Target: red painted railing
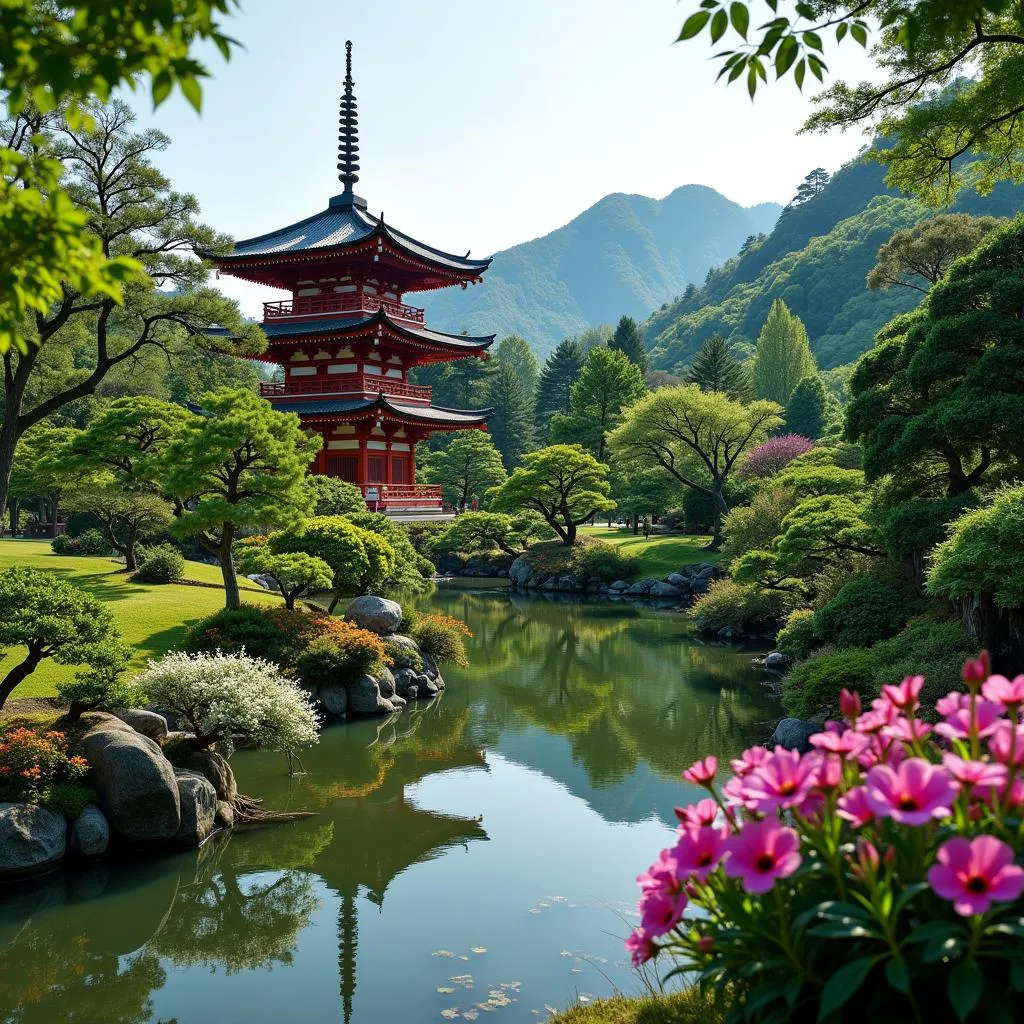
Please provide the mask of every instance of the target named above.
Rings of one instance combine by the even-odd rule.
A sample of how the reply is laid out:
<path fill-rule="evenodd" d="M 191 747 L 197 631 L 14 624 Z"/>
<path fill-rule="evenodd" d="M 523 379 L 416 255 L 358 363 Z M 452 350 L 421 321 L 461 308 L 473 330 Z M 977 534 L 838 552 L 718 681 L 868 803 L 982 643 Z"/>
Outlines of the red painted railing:
<path fill-rule="evenodd" d="M 286 382 L 265 382 L 260 384 L 261 397 L 270 398 L 289 396 L 337 394 L 375 394 L 379 393 L 429 403 L 432 397 L 432 387 L 412 384 L 386 377 L 360 373 L 349 373 L 334 375 L 295 378 Z"/>
<path fill-rule="evenodd" d="M 361 487 L 369 510 L 388 510 L 395 511 L 404 508 L 421 508 L 428 507 L 440 510 L 443 504 L 440 484 L 368 484 Z"/>
<path fill-rule="evenodd" d="M 423 324 L 424 320 L 424 309 L 366 294 L 335 293 L 311 296 L 298 296 L 290 300 L 264 302 L 264 320 L 339 312 L 358 312 L 375 313 L 382 308 L 392 318 Z"/>

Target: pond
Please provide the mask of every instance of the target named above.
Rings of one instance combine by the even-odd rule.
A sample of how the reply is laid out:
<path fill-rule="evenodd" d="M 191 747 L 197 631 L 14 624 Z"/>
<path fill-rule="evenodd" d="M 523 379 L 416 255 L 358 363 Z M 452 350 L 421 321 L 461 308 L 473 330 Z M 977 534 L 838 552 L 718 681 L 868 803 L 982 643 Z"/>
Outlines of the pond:
<path fill-rule="evenodd" d="M 777 707 L 765 694 L 750 650 L 702 644 L 677 611 L 511 596 L 505 591 L 441 586 L 419 604 L 465 618 L 473 632 L 470 670 L 448 669 L 444 697 L 385 720 L 330 727 L 303 760 L 306 774 L 289 780 L 280 755 L 239 751 L 233 761 L 242 791 L 265 798 L 268 807 L 314 810 L 315 817 L 213 840 L 200 850 L 150 861 L 107 864 L 0 895 L 0 1021 L 39 1024 L 258 1022 L 422 1022 L 485 1019 L 500 1024 L 538 1021 L 569 1004 L 639 987 L 622 951 L 636 896 L 634 877 L 671 838 L 674 806 L 696 795 L 678 776 L 699 755 L 728 756 L 763 738 Z"/>

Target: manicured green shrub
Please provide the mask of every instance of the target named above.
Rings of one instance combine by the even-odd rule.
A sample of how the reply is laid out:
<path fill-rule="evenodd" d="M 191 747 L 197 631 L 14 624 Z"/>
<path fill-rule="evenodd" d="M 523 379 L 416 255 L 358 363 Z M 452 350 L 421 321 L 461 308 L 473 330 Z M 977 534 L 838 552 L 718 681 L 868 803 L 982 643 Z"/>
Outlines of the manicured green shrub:
<path fill-rule="evenodd" d="M 364 674 L 377 675 L 389 660 L 384 644 L 376 634 L 347 623 L 340 624 L 348 628 L 328 636 L 322 636 L 312 641 L 298 656 L 297 665 L 298 676 L 305 683 L 311 685 L 353 682 Z"/>
<path fill-rule="evenodd" d="M 805 719 L 824 711 L 831 717 L 837 717 L 840 690 L 844 688 L 866 695 L 874 693 L 877 661 L 872 651 L 855 648 L 816 656 L 794 667 L 786 677 L 783 686 L 782 704 L 787 714 Z"/>
<path fill-rule="evenodd" d="M 183 648 L 188 653 L 212 653 L 219 651 L 228 654 L 246 653 L 273 663 L 285 669 L 294 668 L 299 654 L 305 645 L 303 635 L 308 631 L 312 617 L 311 613 L 266 608 L 244 604 L 237 610 L 223 609 L 197 622 L 188 629 Z"/>
<path fill-rule="evenodd" d="M 426 580 L 436 571 L 433 563 L 415 550 L 405 530 L 384 514 L 365 511 L 345 516 L 349 521 L 372 535 L 376 535 L 385 542 L 389 552 L 393 552 L 394 562 L 390 573 L 371 582 L 371 589 L 378 590 L 383 586 L 392 586 L 399 590 L 411 592 L 422 592 L 429 588 Z"/>
<path fill-rule="evenodd" d="M 758 634 L 773 630 L 785 612 L 785 595 L 777 591 L 766 590 L 750 584 L 742 584 L 727 578 L 712 581 L 707 593 L 699 597 L 690 608 L 688 614 L 699 630 L 712 634 L 728 627 L 737 633 Z"/>
<path fill-rule="evenodd" d="M 795 504 L 792 490 L 764 483 L 753 495 L 749 504 L 734 506 L 723 520 L 724 541 L 722 547 L 722 557 L 728 563 L 750 550 L 770 549 L 773 539 L 781 530 L 782 521 Z"/>
<path fill-rule="evenodd" d="M 51 543 L 51 547 L 54 552 L 59 555 L 69 555 L 78 554 L 78 538 L 65 533 L 55 537 Z"/>
<path fill-rule="evenodd" d="M 570 568 L 573 574 L 582 577 L 592 576 L 604 582 L 610 582 L 621 579 L 629 579 L 636 574 L 636 558 L 623 552 L 619 547 L 601 541 L 594 544 L 574 545 L 570 555 Z"/>
<path fill-rule="evenodd" d="M 794 659 L 803 659 L 809 656 L 811 652 L 821 645 L 814 627 L 815 612 L 810 609 L 796 609 L 788 615 L 784 626 L 776 638 L 776 649 Z"/>
<path fill-rule="evenodd" d="M 88 786 L 71 782 L 58 782 L 41 791 L 36 802 L 50 810 L 62 815 L 69 820 L 73 820 L 80 816 L 87 805 L 98 803 L 98 795 L 95 790 Z"/>
<path fill-rule="evenodd" d="M 922 602 L 910 584 L 902 580 L 890 580 L 868 576 L 849 580 L 827 604 L 815 613 L 814 629 L 824 642 L 833 643 L 839 648 L 864 647 L 893 636 L 906 624 L 910 617 L 922 610 Z"/>
<path fill-rule="evenodd" d="M 464 641 L 473 636 L 467 625 L 459 619 L 446 615 L 419 612 L 411 635 L 422 651 L 431 656 L 437 664 L 449 663 L 464 667 L 468 667 L 469 663 Z"/>
<path fill-rule="evenodd" d="M 449 526 L 448 522 L 434 521 L 428 521 L 420 523 L 409 523 L 400 525 L 408 537 L 413 549 L 421 556 L 428 559 L 434 554 L 436 542 L 447 533 Z"/>
<path fill-rule="evenodd" d="M 77 539 L 77 554 L 88 556 L 101 556 L 111 554 L 111 549 L 108 540 L 100 530 L 93 528 L 84 531 Z"/>
<path fill-rule="evenodd" d="M 168 543 L 148 547 L 145 551 L 144 559 L 132 578 L 138 582 L 156 584 L 169 584 L 181 580 L 185 574 L 185 560 L 180 551 Z"/>

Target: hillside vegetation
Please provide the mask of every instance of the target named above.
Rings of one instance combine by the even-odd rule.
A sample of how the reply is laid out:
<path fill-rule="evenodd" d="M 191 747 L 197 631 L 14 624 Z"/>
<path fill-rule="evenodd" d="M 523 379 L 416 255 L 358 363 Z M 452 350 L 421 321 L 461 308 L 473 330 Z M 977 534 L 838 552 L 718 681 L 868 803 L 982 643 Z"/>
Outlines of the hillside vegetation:
<path fill-rule="evenodd" d="M 770 202 L 746 209 L 705 186 L 685 185 L 660 200 L 618 193 L 606 197 L 564 226 L 547 235 L 498 253 L 481 286 L 422 297 L 432 326 L 452 332 L 518 334 L 528 339 L 541 359 L 559 342 L 593 325 L 616 322 L 624 314 L 640 317 L 679 294 L 690 283 L 703 281 L 709 270 L 736 254 L 747 237 L 771 230 L 780 208 Z"/>
<path fill-rule="evenodd" d="M 922 295 L 907 288 L 868 292 L 864 281 L 880 247 L 896 230 L 911 226 L 929 213 L 919 202 L 899 195 L 884 185 L 884 167 L 860 158 L 839 170 L 820 193 L 801 205 L 786 208 L 769 236 L 710 274 L 705 284 L 655 311 L 643 325 L 653 368 L 667 370 L 688 365 L 703 342 L 717 332 L 733 344 L 754 342 L 774 300 L 780 297 L 806 325 L 814 354 L 822 369 L 847 364 L 871 347 L 876 332 L 894 316 L 916 306 Z M 1012 216 L 1024 208 L 1024 188 L 1003 183 L 985 198 L 971 191 L 962 195 L 953 209 L 978 215 Z"/>

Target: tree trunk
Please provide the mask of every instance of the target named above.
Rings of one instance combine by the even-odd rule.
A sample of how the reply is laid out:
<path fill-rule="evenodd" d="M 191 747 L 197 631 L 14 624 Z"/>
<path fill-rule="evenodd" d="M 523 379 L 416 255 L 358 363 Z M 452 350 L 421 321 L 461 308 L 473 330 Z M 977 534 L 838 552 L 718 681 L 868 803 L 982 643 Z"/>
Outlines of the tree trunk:
<path fill-rule="evenodd" d="M 715 488 L 712 494 L 713 516 L 711 542 L 706 546 L 705 550 L 717 552 L 720 548 L 722 543 L 721 530 L 722 517 L 730 511 L 725 500 L 721 484 Z"/>
<path fill-rule="evenodd" d="M 11 669 L 0 683 L 0 710 L 2 710 L 7 700 L 14 689 L 30 675 L 42 660 L 43 656 L 41 652 L 34 651 L 30 648 L 29 653 L 25 659 Z"/>
<path fill-rule="evenodd" d="M 20 395 L 17 402 L 12 401 L 10 394 L 5 405 L 4 421 L 0 426 L 0 509 L 7 507 L 10 494 L 10 482 L 13 469 L 15 448 L 18 440 L 17 421 L 20 410 Z"/>
<path fill-rule="evenodd" d="M 236 577 L 231 549 L 229 544 L 220 556 L 225 592 L 225 607 L 229 610 L 239 610 L 241 601 L 238 582 Z"/>
<path fill-rule="evenodd" d="M 10 516 L 10 531 L 12 536 L 18 535 L 20 524 L 20 510 L 21 502 L 19 498 L 11 497 L 8 504 Z"/>
<path fill-rule="evenodd" d="M 574 543 L 577 535 L 577 527 L 575 523 L 568 519 L 564 532 L 564 543 L 570 546 Z"/>
<path fill-rule="evenodd" d="M 138 526 L 131 526 L 124 544 L 124 552 L 126 563 L 126 570 L 129 572 L 134 572 L 138 569 L 136 549 L 137 545 L 138 530 Z"/>

